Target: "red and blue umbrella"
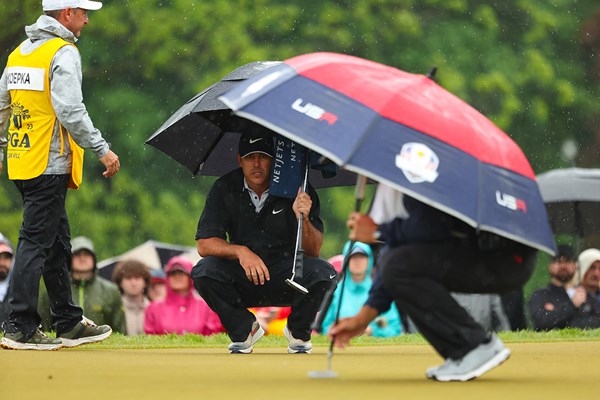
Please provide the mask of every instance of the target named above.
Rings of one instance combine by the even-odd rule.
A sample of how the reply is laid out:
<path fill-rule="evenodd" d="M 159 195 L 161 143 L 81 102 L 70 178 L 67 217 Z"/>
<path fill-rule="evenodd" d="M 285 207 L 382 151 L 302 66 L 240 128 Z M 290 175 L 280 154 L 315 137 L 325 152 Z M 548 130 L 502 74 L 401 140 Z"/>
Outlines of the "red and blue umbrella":
<path fill-rule="evenodd" d="M 258 123 L 294 141 L 327 157 L 342 167 L 388 185 L 466 222 L 478 229 L 488 231 L 553 254 L 555 247 L 546 212 L 532 168 L 519 146 L 507 135 L 482 114 L 440 86 L 429 76 L 413 74 L 365 59 L 334 53 L 313 53 L 292 58 L 241 83 L 219 98 L 238 115 Z"/>

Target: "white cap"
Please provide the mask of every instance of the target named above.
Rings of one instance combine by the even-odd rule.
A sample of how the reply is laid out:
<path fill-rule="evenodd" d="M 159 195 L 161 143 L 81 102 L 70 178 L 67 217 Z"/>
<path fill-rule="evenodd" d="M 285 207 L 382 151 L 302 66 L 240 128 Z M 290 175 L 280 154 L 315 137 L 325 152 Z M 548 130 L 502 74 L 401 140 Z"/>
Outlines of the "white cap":
<path fill-rule="evenodd" d="M 594 248 L 590 248 L 580 253 L 578 258 L 579 268 L 578 281 L 580 284 L 587 272 L 594 262 L 600 261 L 600 250 Z"/>
<path fill-rule="evenodd" d="M 97 10 L 101 8 L 103 4 L 97 1 L 81 0 L 43 0 L 42 3 L 43 11 L 49 11 L 60 10 L 68 8 L 80 8 L 86 10 Z"/>

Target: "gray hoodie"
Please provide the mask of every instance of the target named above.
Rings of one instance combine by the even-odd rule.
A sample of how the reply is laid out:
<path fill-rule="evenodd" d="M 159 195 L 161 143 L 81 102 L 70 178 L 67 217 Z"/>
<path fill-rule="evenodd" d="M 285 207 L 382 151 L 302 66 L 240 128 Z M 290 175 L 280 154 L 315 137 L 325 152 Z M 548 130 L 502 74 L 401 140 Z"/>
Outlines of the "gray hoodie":
<path fill-rule="evenodd" d="M 55 55 L 50 66 L 50 80 L 52 105 L 58 120 L 54 128 L 50 149 L 48 166 L 43 174 L 69 174 L 71 170 L 71 155 L 69 143 L 65 134 L 63 155 L 59 154 L 61 145 L 59 123 L 70 133 L 76 143 L 83 148 L 92 150 L 99 159 L 108 153 L 109 146 L 102 136 L 100 131 L 94 127 L 83 102 L 81 58 L 77 49 L 72 46 L 63 46 Z M 41 15 L 35 24 L 26 27 L 25 31 L 28 37 L 21 45 L 22 54 L 29 54 L 48 40 L 59 37 L 73 44 L 77 40 L 71 32 L 52 17 Z M 6 69 L 0 79 L 0 162 L 4 160 L 4 153 L 3 148 L 7 146 L 7 132 L 10 115 L 10 93 L 7 88 Z"/>

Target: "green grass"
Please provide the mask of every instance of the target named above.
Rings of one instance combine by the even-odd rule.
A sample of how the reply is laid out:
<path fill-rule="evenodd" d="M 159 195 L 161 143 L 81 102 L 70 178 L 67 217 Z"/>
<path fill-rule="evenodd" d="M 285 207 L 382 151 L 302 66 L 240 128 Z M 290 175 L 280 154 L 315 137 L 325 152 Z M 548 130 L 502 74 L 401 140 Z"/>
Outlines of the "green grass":
<path fill-rule="evenodd" d="M 116 333 L 102 343 L 86 346 L 86 348 L 117 349 L 159 349 L 182 348 L 225 348 L 231 340 L 224 334 L 208 336 L 203 336 L 192 334 L 180 335 L 153 335 L 127 336 Z M 516 332 L 504 332 L 499 335 L 506 343 L 525 342 L 600 341 L 600 329 L 591 330 L 565 329 L 545 332 L 536 332 L 528 330 Z M 428 343 L 418 334 L 407 334 L 391 338 L 378 338 L 363 336 L 353 339 L 352 346 L 379 346 L 405 344 L 416 345 Z M 255 346 L 260 347 L 282 347 L 288 343 L 283 336 L 266 336 Z M 313 336 L 312 340 L 313 346 L 329 346 L 328 338 L 323 336 Z"/>

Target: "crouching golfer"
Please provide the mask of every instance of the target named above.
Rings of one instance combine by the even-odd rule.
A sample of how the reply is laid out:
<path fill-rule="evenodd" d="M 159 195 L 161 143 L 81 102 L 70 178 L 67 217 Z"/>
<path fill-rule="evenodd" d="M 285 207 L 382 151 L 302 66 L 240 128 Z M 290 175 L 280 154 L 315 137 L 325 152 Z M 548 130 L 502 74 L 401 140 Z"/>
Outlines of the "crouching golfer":
<path fill-rule="evenodd" d="M 42 0 L 44 14 L 34 24 L 25 28 L 28 39 L 9 55 L 6 69 L 0 79 L 0 150 L 8 144 L 7 155 L 8 176 L 14 182 L 22 197 L 24 210 L 9 292 L 10 316 L 3 326 L 4 334 L 0 346 L 11 349 L 53 350 L 63 346 L 70 347 L 106 339 L 112 332 L 110 326 L 97 326 L 82 315 L 82 309 L 73 303 L 70 290 L 69 265 L 71 259 L 70 230 L 65 207 L 67 188 L 77 188 L 81 182 L 83 165 L 83 148 L 90 148 L 106 168 L 104 177 L 110 177 L 117 173 L 120 167 L 119 159 L 93 124 L 86 110 L 82 97 L 81 58 L 74 44 L 88 21 L 88 10 L 97 10 L 103 6 L 100 2 L 84 0 Z M 57 338 L 46 337 L 38 328 L 40 317 L 37 312 L 39 283 L 42 274 L 47 287 Z M 0 151 L 0 173 L 2 169 L 3 152 Z M 8 142 L 5 136 L 8 128 Z"/>
<path fill-rule="evenodd" d="M 231 353 L 251 353 L 255 342 L 265 333 L 248 307 L 277 306 L 292 306 L 291 313 L 283 332 L 288 340 L 288 353 L 310 353 L 312 349 L 311 340 L 311 326 L 325 293 L 336 281 L 336 273 L 333 267 L 324 260 L 318 258 L 323 241 L 323 225 L 319 215 L 320 208 L 317 194 L 309 184 L 306 192 L 299 193 L 294 200 L 269 195 L 271 167 L 274 153 L 272 136 L 250 135 L 240 138 L 237 160 L 241 168 L 233 170 L 216 181 L 208 194 L 205 207 L 200 218 L 196 235 L 198 252 L 203 257 L 192 271 L 195 287 L 211 308 L 216 312 L 232 341 L 228 348 Z M 309 290 L 308 294 L 300 293 L 286 284 L 285 280 L 290 278 L 295 252 L 295 242 L 300 214 L 307 216 L 302 225 L 304 260 L 304 275 L 297 283 Z"/>
<path fill-rule="evenodd" d="M 387 246 L 379 260 L 380 274 L 375 278 L 368 300 L 356 316 L 342 320 L 330 329 L 329 335 L 338 347 L 346 346 L 352 337 L 362 334 L 370 322 L 378 315 L 388 310 L 392 301 L 396 302 L 398 309 L 409 316 L 426 339 L 445 360 L 443 364 L 426 370 L 427 378 L 442 381 L 465 381 L 476 378 L 505 361 L 511 353 L 495 334 L 486 332 L 450 295 L 450 291 L 472 293 L 492 293 L 506 291 L 523 285 L 531 275 L 535 262 L 536 250 L 504 238 L 484 232 L 478 233 L 464 222 L 380 184 L 370 216 L 353 212 L 347 221 L 351 239 L 366 242 L 385 241 Z M 381 210 L 395 210 L 386 216 Z M 377 225 L 373 220 L 387 221 Z"/>

